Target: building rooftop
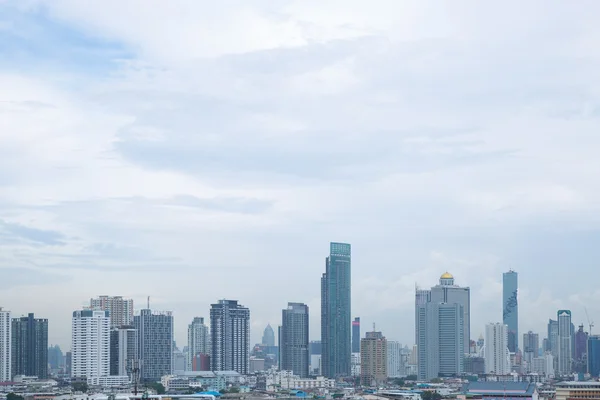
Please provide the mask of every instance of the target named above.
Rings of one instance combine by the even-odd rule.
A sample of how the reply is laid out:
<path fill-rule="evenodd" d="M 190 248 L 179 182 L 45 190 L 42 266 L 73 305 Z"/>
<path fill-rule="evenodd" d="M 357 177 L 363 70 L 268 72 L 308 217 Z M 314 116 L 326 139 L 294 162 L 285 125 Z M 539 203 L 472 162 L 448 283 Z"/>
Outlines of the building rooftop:
<path fill-rule="evenodd" d="M 485 382 L 471 382 L 464 385 L 462 390 L 464 393 L 490 395 L 507 394 L 514 396 L 514 395 L 518 395 L 522 396 L 527 395 L 532 395 L 535 391 L 536 387 L 535 383 L 525 382 Z"/>
<path fill-rule="evenodd" d="M 445 273 L 441 275 L 440 279 L 454 279 L 453 275 L 448 272 L 445 272 Z"/>

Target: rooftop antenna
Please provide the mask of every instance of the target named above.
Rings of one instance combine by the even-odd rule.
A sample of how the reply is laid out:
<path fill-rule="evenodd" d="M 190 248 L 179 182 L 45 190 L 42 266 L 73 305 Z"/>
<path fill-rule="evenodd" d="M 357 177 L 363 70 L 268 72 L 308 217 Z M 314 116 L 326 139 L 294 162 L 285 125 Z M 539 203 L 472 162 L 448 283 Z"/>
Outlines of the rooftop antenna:
<path fill-rule="evenodd" d="M 147 299 L 147 309 L 150 309 L 150 296 L 148 296 Z"/>
<path fill-rule="evenodd" d="M 373 332 L 377 331 L 376 330 L 376 324 L 377 323 L 373 322 Z"/>

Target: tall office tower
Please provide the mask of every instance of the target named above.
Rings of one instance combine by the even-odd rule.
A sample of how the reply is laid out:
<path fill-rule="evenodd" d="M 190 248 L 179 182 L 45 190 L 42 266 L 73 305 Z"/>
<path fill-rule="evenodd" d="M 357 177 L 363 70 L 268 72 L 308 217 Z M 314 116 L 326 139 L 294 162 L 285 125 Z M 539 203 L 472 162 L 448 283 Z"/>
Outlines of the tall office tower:
<path fill-rule="evenodd" d="M 486 374 L 506 375 L 510 373 L 511 371 L 510 359 L 508 347 L 508 328 L 505 324 L 499 323 L 494 323 L 486 325 L 484 358 L 485 358 L 485 370 Z"/>
<path fill-rule="evenodd" d="M 325 377 L 334 378 L 351 375 L 351 248 L 351 244 L 331 242 L 330 247 L 330 255 L 326 259 L 326 270 L 321 279 L 321 313 L 322 373 Z"/>
<path fill-rule="evenodd" d="M 578 367 L 585 366 L 587 358 L 587 351 L 588 333 L 584 331 L 584 326 L 580 325 L 575 333 L 574 338 L 575 345 L 574 346 L 574 360 Z M 585 369 L 583 369 L 575 372 L 585 372 Z"/>
<path fill-rule="evenodd" d="M 547 351 L 549 351 L 555 358 L 558 357 L 558 342 L 559 344 L 558 335 L 558 321 L 549 319 L 548 326 L 548 331 L 547 335 L 548 341 L 548 347 Z"/>
<path fill-rule="evenodd" d="M 511 353 L 516 353 L 519 346 L 518 345 L 518 273 L 514 271 L 510 270 L 503 274 L 503 322 L 508 328 L 508 348 Z"/>
<path fill-rule="evenodd" d="M 429 303 L 431 300 L 431 290 L 417 288 L 416 286 L 415 291 L 415 343 L 418 343 L 419 333 L 419 306 Z"/>
<path fill-rule="evenodd" d="M 360 343 L 361 339 L 360 326 L 360 317 L 355 317 L 353 321 L 352 322 L 352 353 L 360 353 Z"/>
<path fill-rule="evenodd" d="M 202 317 L 195 317 L 188 326 L 188 342 L 187 365 L 187 371 L 193 371 L 193 360 L 199 356 L 210 356 L 210 351 L 209 344 L 210 346 L 209 330 Z"/>
<path fill-rule="evenodd" d="M 262 341 L 262 345 L 269 347 L 271 347 L 275 346 L 275 334 L 273 329 L 270 324 L 268 324 L 265 329 L 263 334 Z"/>
<path fill-rule="evenodd" d="M 64 367 L 65 363 L 64 360 L 64 356 L 61 349 L 59 345 L 55 345 L 48 348 L 48 363 L 51 369 L 56 370 L 60 368 Z"/>
<path fill-rule="evenodd" d="M 13 376 L 11 370 L 12 346 L 12 330 L 11 315 L 10 311 L 4 310 L 0 306 L 0 382 L 7 382 L 12 380 Z"/>
<path fill-rule="evenodd" d="M 361 368 L 360 373 L 362 385 L 371 386 L 378 386 L 386 382 L 388 376 L 387 365 L 387 341 L 381 332 L 374 331 L 370 332 L 366 332 L 366 337 L 361 340 Z"/>
<path fill-rule="evenodd" d="M 399 341 L 387 341 L 387 369 L 388 377 L 395 378 L 404 376 L 404 369 L 402 353 L 402 347 Z"/>
<path fill-rule="evenodd" d="M 419 380 L 428 380 L 442 376 L 451 376 L 463 373 L 465 351 L 464 346 L 464 310 L 462 305 L 457 303 L 438 303 L 430 302 L 418 306 L 417 310 L 418 318 L 418 331 L 417 354 L 418 376 Z"/>
<path fill-rule="evenodd" d="M 302 378 L 307 378 L 309 374 L 309 310 L 308 306 L 302 303 L 288 303 L 287 309 L 282 310 L 282 320 L 280 345 L 281 363 L 280 370 L 293 371 L 294 375 L 300 376 Z"/>
<path fill-rule="evenodd" d="M 125 299 L 121 296 L 107 296 L 103 295 L 95 299 L 90 299 L 90 308 L 100 310 L 109 311 L 111 320 L 111 327 L 116 327 L 128 325 L 133 325 L 133 300 L 129 299 Z"/>
<path fill-rule="evenodd" d="M 74 311 L 72 317 L 71 373 L 72 378 L 86 378 L 89 385 L 96 385 L 99 383 L 99 378 L 109 376 L 110 370 L 110 319 L 108 311 L 96 310 L 82 310 L 80 311 Z"/>
<path fill-rule="evenodd" d="M 153 311 L 149 309 L 142 309 L 139 315 L 134 316 L 134 327 L 137 331 L 138 337 L 138 356 L 141 362 L 141 379 L 148 381 L 158 381 L 162 376 L 172 374 L 173 370 L 173 327 L 174 323 L 172 313 L 168 311 L 163 312 Z"/>
<path fill-rule="evenodd" d="M 110 334 L 110 375 L 115 376 L 130 376 L 134 366 L 138 359 L 138 331 L 131 325 L 126 325 L 124 326 L 112 328 Z"/>
<path fill-rule="evenodd" d="M 250 330 L 249 319 L 250 321 L 250 310 L 239 304 L 237 300 L 219 300 L 219 302 L 211 305 L 210 316 L 211 339 L 212 343 L 211 360 L 211 369 L 214 371 L 235 371 L 243 375 L 247 375 L 249 368 Z"/>
<path fill-rule="evenodd" d="M 558 326 L 558 365 L 557 374 L 560 376 L 565 376 L 571 374 L 572 352 L 572 335 L 571 310 L 559 310 L 557 314 Z"/>
<path fill-rule="evenodd" d="M 17 375 L 36 376 L 40 379 L 48 379 L 48 319 L 34 319 L 34 314 L 30 313 L 27 317 L 14 318 L 12 321 L 12 372 L 13 376 Z"/>
<path fill-rule="evenodd" d="M 539 357 L 539 335 L 530 331 L 523 335 L 523 342 L 522 346 L 523 350 L 523 356 L 526 363 L 526 372 L 529 373 L 533 372 L 533 360 Z"/>
<path fill-rule="evenodd" d="M 592 378 L 596 378 L 600 377 L 600 335 L 590 335 L 588 338 L 588 343 L 587 348 L 588 352 L 587 363 L 587 371 L 591 376 Z"/>

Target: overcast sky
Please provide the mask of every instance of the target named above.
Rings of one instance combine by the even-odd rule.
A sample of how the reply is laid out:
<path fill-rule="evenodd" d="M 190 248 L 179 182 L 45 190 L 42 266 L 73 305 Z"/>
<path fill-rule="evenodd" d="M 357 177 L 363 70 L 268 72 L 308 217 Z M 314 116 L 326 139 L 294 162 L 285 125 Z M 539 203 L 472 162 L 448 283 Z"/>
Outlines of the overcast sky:
<path fill-rule="evenodd" d="M 311 339 L 320 339 L 320 281 L 330 240 L 352 243 L 353 312 L 369 329 L 374 321 L 387 337 L 411 345 L 414 340 L 414 287 L 434 285 L 446 269 L 455 275 L 457 284 L 472 287 L 472 338 L 477 338 L 487 322 L 501 321 L 501 273 L 512 268 L 520 273 L 520 331 L 533 330 L 544 336 L 547 321 L 560 308 L 572 309 L 575 324 L 586 322 L 584 308 L 600 323 L 600 24 L 600 1 L 356 1 L 352 0 L 194 1 L 0 1 L 0 305 L 18 315 L 30 312 L 50 319 L 50 342 L 70 348 L 71 312 L 99 294 L 131 296 L 139 309 L 151 295 L 151 308 L 174 311 L 177 343 L 186 344 L 186 326 L 194 316 L 208 317 L 209 305 L 221 298 L 237 299 L 251 310 L 252 342 L 259 341 L 266 323 L 277 325 L 287 301 L 307 302 L 311 312 Z"/>

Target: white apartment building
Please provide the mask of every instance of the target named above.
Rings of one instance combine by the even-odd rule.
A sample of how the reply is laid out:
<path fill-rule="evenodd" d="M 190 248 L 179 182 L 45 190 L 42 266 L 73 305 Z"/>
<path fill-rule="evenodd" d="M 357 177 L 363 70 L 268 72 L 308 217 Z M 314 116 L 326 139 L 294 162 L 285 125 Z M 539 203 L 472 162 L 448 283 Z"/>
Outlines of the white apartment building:
<path fill-rule="evenodd" d="M 485 374 L 506 375 L 511 372 L 510 363 L 510 357 L 508 349 L 508 329 L 507 325 L 500 323 L 493 323 L 486 325 L 484 350 L 485 366 Z"/>
<path fill-rule="evenodd" d="M 387 367 L 388 377 L 400 377 L 404 376 L 404 368 L 402 354 L 402 347 L 399 341 L 387 341 Z"/>
<path fill-rule="evenodd" d="M 202 317 L 195 317 L 188 326 L 188 345 L 187 364 L 186 371 L 193 371 L 192 359 L 199 354 L 210 355 L 210 342 L 209 329 Z"/>
<path fill-rule="evenodd" d="M 0 382 L 8 382 L 12 380 L 11 365 L 11 358 L 12 354 L 11 350 L 12 334 L 12 328 L 11 315 L 10 311 L 4 310 L 0 306 Z"/>
<path fill-rule="evenodd" d="M 99 384 L 101 378 L 110 376 L 110 317 L 108 311 L 94 310 L 82 310 L 73 312 L 72 325 L 72 363 L 71 376 L 74 378 L 87 378 L 88 384 L 93 385 Z"/>
<path fill-rule="evenodd" d="M 266 378 L 266 391 L 270 392 L 274 392 L 281 389 L 284 390 L 291 390 L 328 389 L 335 388 L 335 380 L 326 378 L 321 376 L 314 378 L 300 378 L 299 376 L 293 375 L 293 371 L 278 371 L 270 370 Z"/>
<path fill-rule="evenodd" d="M 129 299 L 125 299 L 121 296 L 107 296 L 103 295 L 95 299 L 90 299 L 90 308 L 96 310 L 109 311 L 111 323 L 111 327 L 119 327 L 127 325 L 133 325 L 133 315 L 134 311 L 133 300 Z"/>

